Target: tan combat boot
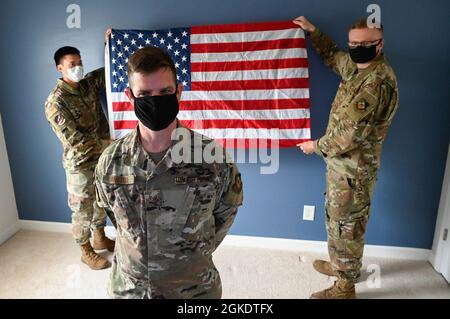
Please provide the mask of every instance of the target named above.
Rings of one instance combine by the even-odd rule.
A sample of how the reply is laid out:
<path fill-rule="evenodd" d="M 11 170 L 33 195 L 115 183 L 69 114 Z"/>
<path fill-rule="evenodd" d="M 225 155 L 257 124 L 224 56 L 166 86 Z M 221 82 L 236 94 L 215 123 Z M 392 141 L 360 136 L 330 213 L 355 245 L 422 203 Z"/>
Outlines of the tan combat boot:
<path fill-rule="evenodd" d="M 115 251 L 114 250 L 115 245 L 115 241 L 111 240 L 107 237 L 105 235 L 104 228 L 93 229 L 93 241 L 92 245 L 93 249 L 97 250 L 101 250 L 106 249 L 111 252 Z"/>
<path fill-rule="evenodd" d="M 107 259 L 95 253 L 90 243 L 91 242 L 89 242 L 85 244 L 80 246 L 81 248 L 82 253 L 81 257 L 81 261 L 89 266 L 91 269 L 96 270 L 107 268 L 111 265 L 110 264 Z"/>
<path fill-rule="evenodd" d="M 330 276 L 339 277 L 339 273 L 333 269 L 332 265 L 330 262 L 322 260 L 316 260 L 313 262 L 313 266 L 316 271 L 325 275 Z M 360 277 L 360 272 L 358 272 L 356 277 L 357 281 Z"/>
<path fill-rule="evenodd" d="M 341 279 L 335 281 L 334 285 L 327 289 L 314 293 L 310 297 L 310 299 L 356 299 L 355 286 L 353 282 Z"/>
<path fill-rule="evenodd" d="M 338 273 L 335 271 L 334 270 L 330 262 L 322 260 L 316 260 L 313 262 L 313 266 L 316 271 L 325 275 L 329 276 L 333 276 L 338 277 Z"/>

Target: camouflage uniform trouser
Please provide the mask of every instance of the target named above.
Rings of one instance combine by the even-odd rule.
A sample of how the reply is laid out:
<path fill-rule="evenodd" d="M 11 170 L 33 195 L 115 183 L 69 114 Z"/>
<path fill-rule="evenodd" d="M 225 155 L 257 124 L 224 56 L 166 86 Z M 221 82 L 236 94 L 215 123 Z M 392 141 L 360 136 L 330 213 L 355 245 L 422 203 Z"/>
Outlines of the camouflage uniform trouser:
<path fill-rule="evenodd" d="M 66 170 L 67 187 L 68 195 L 68 204 L 72 212 L 72 230 L 75 241 L 77 244 L 82 245 L 88 242 L 90 237 L 90 229 L 105 227 L 106 223 L 106 214 L 103 208 L 101 208 L 97 205 L 94 181 L 94 168 L 75 171 L 70 171 Z"/>
<path fill-rule="evenodd" d="M 339 278 L 356 282 L 359 276 L 360 270 L 362 266 L 362 259 L 364 247 L 364 237 L 369 217 L 372 193 L 376 182 L 376 177 L 369 181 L 367 180 L 350 179 L 328 168 L 326 177 L 327 185 L 325 204 L 326 210 L 326 220 L 328 239 L 328 250 L 332 266 L 339 274 Z"/>

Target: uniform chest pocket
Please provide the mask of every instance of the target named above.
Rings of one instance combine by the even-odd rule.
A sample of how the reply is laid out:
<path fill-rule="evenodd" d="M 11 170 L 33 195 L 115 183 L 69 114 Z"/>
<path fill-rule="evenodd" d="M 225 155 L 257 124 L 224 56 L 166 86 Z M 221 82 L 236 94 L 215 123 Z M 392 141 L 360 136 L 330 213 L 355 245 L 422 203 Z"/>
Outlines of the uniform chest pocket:
<path fill-rule="evenodd" d="M 135 185 L 125 186 L 122 185 L 114 190 L 113 193 L 114 199 L 112 208 L 118 224 L 122 230 L 133 235 L 139 235 L 142 231 L 142 226 L 140 210 L 139 208 L 142 207 L 142 197 L 139 193 Z"/>
<path fill-rule="evenodd" d="M 184 187 L 163 191 L 162 194 L 163 199 L 160 211 L 156 218 L 152 219 L 155 229 L 159 234 L 160 244 L 174 243 L 183 242 L 183 245 L 190 245 L 200 241 L 204 241 L 206 237 L 213 237 L 214 229 L 214 221 L 212 213 L 215 201 L 212 200 L 212 190 L 207 191 L 196 186 L 185 185 Z"/>
<path fill-rule="evenodd" d="M 185 241 L 182 235 L 188 218 L 191 212 L 195 197 L 195 192 L 191 189 L 184 187 L 175 187 L 177 188 L 163 189 L 161 191 L 161 200 L 160 205 L 153 210 L 148 212 L 145 216 L 147 221 L 148 229 L 148 236 L 150 237 L 150 241 L 157 244 L 158 249 L 161 249 L 167 252 L 173 250 L 178 251 Z"/>
<path fill-rule="evenodd" d="M 159 225 L 162 229 L 179 230 L 186 224 L 186 221 L 191 211 L 196 197 L 194 189 L 187 187 L 186 188 L 180 187 L 181 188 L 170 189 L 161 191 L 161 202 L 158 210 L 154 212 L 150 218 L 149 223 Z"/>

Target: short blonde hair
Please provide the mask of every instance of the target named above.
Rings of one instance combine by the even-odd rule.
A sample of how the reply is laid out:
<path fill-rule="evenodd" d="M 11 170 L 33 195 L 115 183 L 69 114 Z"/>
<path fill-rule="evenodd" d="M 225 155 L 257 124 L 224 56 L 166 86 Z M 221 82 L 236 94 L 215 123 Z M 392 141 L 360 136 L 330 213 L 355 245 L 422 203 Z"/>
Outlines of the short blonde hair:
<path fill-rule="evenodd" d="M 348 30 L 349 32 L 354 29 L 365 29 L 367 28 L 372 29 L 376 29 L 380 31 L 383 34 L 384 29 L 382 24 L 380 23 L 379 27 L 376 27 L 372 25 L 370 27 L 367 22 L 367 19 L 360 19 L 352 24 Z"/>

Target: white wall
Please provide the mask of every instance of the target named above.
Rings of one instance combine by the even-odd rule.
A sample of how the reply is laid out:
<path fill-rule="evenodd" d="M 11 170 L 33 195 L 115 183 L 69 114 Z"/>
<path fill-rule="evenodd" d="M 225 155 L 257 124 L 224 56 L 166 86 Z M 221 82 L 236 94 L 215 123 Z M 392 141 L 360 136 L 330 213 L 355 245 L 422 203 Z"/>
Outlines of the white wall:
<path fill-rule="evenodd" d="M 447 280 L 450 284 L 450 235 L 444 242 L 443 237 L 444 229 L 450 229 L 450 144 L 449 146 L 446 167 L 442 189 L 438 214 L 432 252 L 430 259 L 430 261 L 436 270 L 441 273 Z"/>
<path fill-rule="evenodd" d="M 12 181 L 9 164 L 1 119 L 1 114 L 0 117 L 0 244 L 1 244 L 17 232 L 19 228 L 18 215 L 15 198 Z"/>

